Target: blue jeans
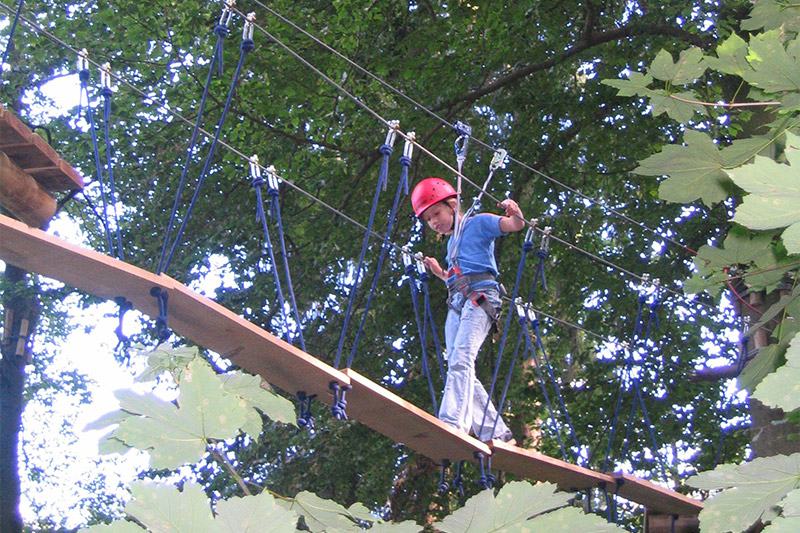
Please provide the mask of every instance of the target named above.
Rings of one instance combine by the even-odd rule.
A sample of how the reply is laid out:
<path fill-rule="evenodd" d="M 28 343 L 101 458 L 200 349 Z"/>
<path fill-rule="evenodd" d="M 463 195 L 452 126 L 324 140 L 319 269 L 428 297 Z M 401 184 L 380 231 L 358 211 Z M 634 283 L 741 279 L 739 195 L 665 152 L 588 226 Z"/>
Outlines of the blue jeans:
<path fill-rule="evenodd" d="M 443 421 L 458 428 L 467 433 L 471 431 L 479 440 L 486 441 L 496 438 L 507 440 L 510 436 L 510 431 L 489 400 L 487 392 L 475 375 L 475 361 L 480 348 L 492 326 L 492 320 L 482 308 L 473 304 L 470 300 L 464 301 L 462 294 L 456 294 L 448 311 L 445 328 L 448 367 L 443 399 L 439 411 L 438 418 Z M 501 306 L 500 295 L 495 283 L 492 288 L 480 289 L 497 309 Z"/>

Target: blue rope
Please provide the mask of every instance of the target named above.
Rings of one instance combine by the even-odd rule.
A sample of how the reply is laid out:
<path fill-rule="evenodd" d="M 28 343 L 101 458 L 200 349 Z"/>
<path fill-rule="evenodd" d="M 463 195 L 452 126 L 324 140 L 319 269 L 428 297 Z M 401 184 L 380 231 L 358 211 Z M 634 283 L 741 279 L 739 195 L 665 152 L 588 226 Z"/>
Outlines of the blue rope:
<path fill-rule="evenodd" d="M 424 313 L 426 325 L 425 331 L 425 337 L 424 341 L 427 341 L 427 335 L 428 325 L 432 335 L 437 356 L 441 376 L 445 376 L 445 372 L 444 367 L 442 353 L 438 339 L 432 309 L 430 303 L 428 281 L 430 278 L 426 270 L 420 273 L 420 279 L 422 284 L 424 299 Z"/>
<path fill-rule="evenodd" d="M 283 259 L 284 270 L 287 282 L 287 286 L 289 293 L 291 305 L 297 324 L 297 330 L 302 350 L 306 351 L 302 330 L 302 324 L 297 307 L 288 261 L 288 255 L 285 243 L 284 232 L 278 199 L 279 191 L 276 187 L 270 187 L 269 194 L 272 199 L 272 208 L 276 216 Z"/>
<path fill-rule="evenodd" d="M 109 193 L 113 214 L 115 227 L 116 241 L 116 257 L 121 260 L 124 260 L 124 253 L 122 244 L 120 227 L 116 204 L 116 200 L 115 183 L 113 173 L 112 159 L 111 154 L 112 150 L 110 138 L 110 127 L 111 97 L 113 93 L 109 87 L 105 87 L 100 91 L 104 99 L 104 129 L 106 150 L 107 170 L 109 186 Z"/>
<path fill-rule="evenodd" d="M 174 255 L 200 193 L 201 188 L 207 176 L 216 147 L 222 131 L 222 127 L 226 118 L 244 62 L 247 54 L 254 49 L 254 42 L 250 39 L 243 39 L 240 46 L 241 52 L 240 56 L 222 114 L 218 122 L 214 138 L 213 139 L 203 168 L 194 193 L 187 210 L 186 215 L 182 222 L 176 235 L 166 261 L 162 269 L 166 271 Z"/>
<path fill-rule="evenodd" d="M 356 270 L 352 282 L 349 287 L 350 291 L 349 298 L 337 350 L 335 361 L 334 368 L 338 369 L 339 367 L 342 350 L 351 314 L 356 292 L 356 287 L 361 276 L 361 272 L 363 265 L 376 212 L 378 202 L 383 185 L 386 179 L 383 175 L 379 177 L 374 196 L 371 210 L 365 236 Z M 384 156 L 386 160 L 392 152 L 391 146 L 385 145 L 381 145 L 380 151 Z"/>
<path fill-rule="evenodd" d="M 181 196 L 188 173 L 188 169 L 191 158 L 194 152 L 195 146 L 203 116 L 214 70 L 214 64 L 219 58 L 219 63 L 220 75 L 222 70 L 221 54 L 222 46 L 222 42 L 227 33 L 227 27 L 219 25 L 214 29 L 218 37 L 214 52 L 212 55 L 211 62 L 199 107 L 198 115 L 195 122 L 183 167 L 183 169 L 165 236 L 164 244 L 163 244 L 156 273 L 159 274 L 165 269 L 164 262 L 169 241 L 179 206 Z M 224 31 L 220 30 L 222 27 Z"/>
<path fill-rule="evenodd" d="M 3 72 L 3 66 L 6 62 L 12 45 L 15 33 L 24 3 L 24 0 L 20 0 L 15 15 L 11 28 L 6 47 L 2 57 L 2 61 L 0 61 L 0 73 Z"/>
<path fill-rule="evenodd" d="M 277 266 L 264 211 L 261 187 L 264 181 L 260 176 L 253 178 L 251 186 L 255 191 L 257 199 L 257 216 L 261 222 L 264 235 L 275 282 L 280 309 L 284 319 L 284 323 L 288 322 L 285 315 L 285 303 Z M 291 342 L 291 339 L 288 327 L 284 327 L 283 330 L 287 342 Z"/>
<path fill-rule="evenodd" d="M 401 196 L 403 192 L 407 193 L 408 186 L 407 181 L 408 169 L 411 163 L 411 159 L 404 156 L 399 160 L 403 168 L 401 174 L 396 193 L 390 213 L 388 221 L 388 225 L 369 293 L 362 316 L 347 364 L 348 368 L 352 367 L 352 363 L 355 356 L 358 345 L 377 286 L 380 273 L 387 254 L 390 247 L 390 240 L 397 209 Z M 386 185 L 386 181 L 384 178 L 384 189 Z"/>
<path fill-rule="evenodd" d="M 498 351 L 491 384 L 488 394 L 488 400 L 484 409 L 479 434 L 482 434 L 486 419 L 491 399 L 494 392 L 501 362 L 513 313 L 509 311 Z M 519 263 L 511 301 L 515 303 L 521 278 L 524 270 L 524 264 L 527 253 L 527 248 L 523 245 L 522 252 Z M 497 416 L 493 422 L 493 431 L 496 427 L 505 399 L 505 389 L 504 394 L 500 403 L 497 407 Z M 506 389 L 514 368 L 513 361 L 509 368 L 508 378 L 506 380 Z"/>
<path fill-rule="evenodd" d="M 347 403 L 345 399 L 345 393 L 352 388 L 350 385 L 340 385 L 337 381 L 332 381 L 329 383 L 329 387 L 334 393 L 334 401 L 331 410 L 333 417 L 338 420 L 347 420 L 346 409 Z"/>
<path fill-rule="evenodd" d="M 86 113 L 90 127 L 97 178 L 100 188 L 102 204 L 102 223 L 105 231 L 107 251 L 109 255 L 114 256 L 115 252 L 108 222 L 108 216 L 107 201 L 105 191 L 105 186 L 102 171 L 102 164 L 100 158 L 95 123 L 92 110 L 88 88 L 88 81 L 90 77 L 90 73 L 88 69 L 82 69 L 79 73 L 79 78 L 81 82 L 81 90 L 85 94 L 87 101 Z"/>
<path fill-rule="evenodd" d="M 523 317 L 521 320 L 526 342 L 526 349 L 525 354 L 530 353 L 534 361 L 534 366 L 538 375 L 546 405 L 551 417 L 555 420 L 556 417 L 547 392 L 546 383 L 542 374 L 538 358 L 536 352 L 536 345 L 531 341 L 527 318 Z M 555 435 L 561 451 L 563 460 L 567 462 L 567 455 L 566 450 L 560 435 L 560 431 L 556 427 Z"/>
<path fill-rule="evenodd" d="M 422 357 L 422 366 L 423 374 L 427 377 L 434 413 L 438 413 L 438 408 L 436 400 L 436 394 L 434 388 L 430 371 L 428 366 L 426 348 L 424 340 L 424 335 L 425 323 L 420 319 L 417 288 L 413 273 L 415 269 L 413 263 L 407 265 L 405 269 L 405 273 L 408 278 L 408 283 L 411 293 L 413 308 L 421 341 Z"/>

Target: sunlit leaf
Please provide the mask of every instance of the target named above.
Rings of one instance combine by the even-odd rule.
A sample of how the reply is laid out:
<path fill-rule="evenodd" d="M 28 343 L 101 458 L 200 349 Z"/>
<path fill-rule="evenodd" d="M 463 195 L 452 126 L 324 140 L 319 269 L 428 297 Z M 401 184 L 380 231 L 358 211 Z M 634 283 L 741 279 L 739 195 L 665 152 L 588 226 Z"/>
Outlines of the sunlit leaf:
<path fill-rule="evenodd" d="M 781 235 L 782 240 L 788 252 L 794 254 L 800 254 L 800 223 L 796 223 L 789 226 Z"/>
<path fill-rule="evenodd" d="M 724 465 L 714 471 L 701 473 L 688 479 L 687 484 L 694 487 L 704 489 L 726 489 L 706 501 L 700 515 L 701 527 L 702 531 L 743 531 L 760 519 L 773 518 L 776 514 L 774 507 L 791 491 L 800 485 L 800 453 L 789 456 L 780 455 L 766 458 L 758 458 L 750 462 L 739 465 Z M 715 473 L 720 469 L 720 475 Z"/>
<path fill-rule="evenodd" d="M 648 85 L 653 82 L 653 77 L 649 74 L 644 74 L 637 72 L 632 72 L 627 79 L 610 79 L 602 80 L 602 84 L 610 86 L 618 89 L 617 96 L 635 96 L 639 95 L 646 96 L 649 90 Z"/>
<path fill-rule="evenodd" d="M 213 530 L 212 515 L 209 500 L 201 486 L 193 483 L 184 483 L 182 491 L 171 485 L 148 482 L 134 482 L 131 487 L 132 500 L 125 506 L 125 511 L 152 531 L 183 533 L 202 533 Z"/>
<path fill-rule="evenodd" d="M 540 515 L 524 525 L 524 529 L 519 530 L 533 533 L 540 532 L 569 532 L 592 533 L 612 533 L 626 530 L 595 514 L 587 514 L 574 507 L 567 507 Z M 505 529 L 510 533 L 514 529 Z"/>
<path fill-rule="evenodd" d="M 444 532 L 457 533 L 479 533 L 493 531 L 521 531 L 528 519 L 536 515 L 564 506 L 572 496 L 568 493 L 558 492 L 555 485 L 547 483 L 535 486 L 522 482 L 513 482 L 504 486 L 495 498 L 492 490 L 485 490 L 470 498 L 463 507 L 447 517 L 441 522 L 435 524 L 436 528 Z"/>
<path fill-rule="evenodd" d="M 236 533 L 243 532 L 262 533 L 291 533 L 295 531 L 298 517 L 296 513 L 277 504 L 275 499 L 268 491 L 263 491 L 259 494 L 254 496 L 234 497 L 219 501 L 215 506 L 216 516 L 214 522 L 214 531 Z"/>
<path fill-rule="evenodd" d="M 743 30 L 774 30 L 787 25 L 789 29 L 796 28 L 800 22 L 800 9 L 796 6 L 792 6 L 780 5 L 773 0 L 760 0 L 753 5 L 748 18 L 743 21 L 741 26 Z"/>
<path fill-rule="evenodd" d="M 747 43 L 735 33 L 732 34 L 719 44 L 716 48 L 717 57 L 711 56 L 704 58 L 709 67 L 724 73 L 735 75 L 741 77 L 745 71 L 751 69 L 747 59 Z"/>
<path fill-rule="evenodd" d="M 197 356 L 199 351 L 196 346 L 188 346 L 174 347 L 165 343 L 159 345 L 156 349 L 147 354 L 147 367 L 143 373 L 135 379 L 139 382 L 144 382 L 153 380 L 165 372 L 181 371 Z"/>
<path fill-rule="evenodd" d="M 787 412 L 800 408 L 800 336 L 796 335 L 790 342 L 785 354 L 786 362 L 773 373 L 766 376 L 757 387 L 753 393 L 753 397 L 757 398 L 766 405 L 782 409 Z"/>
<path fill-rule="evenodd" d="M 368 524 L 373 522 L 374 518 L 368 512 L 364 513 L 363 507 L 354 507 L 347 509 L 333 501 L 323 499 L 312 493 L 303 490 L 291 502 L 278 501 L 278 504 L 302 516 L 307 526 L 313 531 L 361 531 L 360 524 Z"/>
<path fill-rule="evenodd" d="M 268 386 L 261 377 L 247 374 L 237 371 L 218 376 L 224 386 L 225 391 L 235 395 L 244 400 L 249 408 L 256 408 L 271 419 L 282 423 L 296 425 L 295 406 L 288 400 L 267 389 Z M 261 423 L 260 417 L 258 417 L 258 432 L 249 434 L 256 437 L 260 431 Z"/>
<path fill-rule="evenodd" d="M 743 78 L 749 83 L 762 89 L 767 92 L 792 91 L 800 90 L 800 58 L 785 49 L 780 29 L 752 36 L 750 40 L 747 57 L 752 69 L 744 73 Z"/>
<path fill-rule="evenodd" d="M 685 145 L 668 145 L 659 153 L 654 154 L 642 161 L 635 172 L 639 174 L 655 176 L 668 175 L 668 179 L 661 183 L 658 194 L 662 199 L 673 202 L 688 203 L 700 198 L 707 206 L 727 198 L 730 181 L 723 171 L 724 161 L 719 149 L 708 135 L 692 130 L 687 130 L 684 135 Z"/>

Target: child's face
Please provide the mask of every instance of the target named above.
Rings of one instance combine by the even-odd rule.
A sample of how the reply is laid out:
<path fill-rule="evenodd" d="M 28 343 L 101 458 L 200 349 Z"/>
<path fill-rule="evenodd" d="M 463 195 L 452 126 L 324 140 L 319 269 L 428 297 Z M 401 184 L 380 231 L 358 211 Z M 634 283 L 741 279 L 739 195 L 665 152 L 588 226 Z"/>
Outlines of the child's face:
<path fill-rule="evenodd" d="M 451 234 L 454 224 L 454 209 L 443 201 L 435 204 L 423 212 L 421 218 L 431 229 L 440 234 Z"/>

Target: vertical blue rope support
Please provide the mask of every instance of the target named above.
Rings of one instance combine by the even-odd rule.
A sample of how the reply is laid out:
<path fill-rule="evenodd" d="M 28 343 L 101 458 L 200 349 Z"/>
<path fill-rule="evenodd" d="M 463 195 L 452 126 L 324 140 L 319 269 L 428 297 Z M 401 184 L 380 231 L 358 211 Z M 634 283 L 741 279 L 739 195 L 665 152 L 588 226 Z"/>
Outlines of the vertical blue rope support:
<path fill-rule="evenodd" d="M 396 121 L 392 121 L 384 143 L 379 149 L 384 158 L 384 164 L 382 165 L 373 199 L 372 206 L 358 263 L 353 276 L 353 280 L 349 287 L 350 290 L 348 304 L 345 314 L 344 320 L 335 358 L 334 368 L 338 369 L 340 363 L 342 351 L 355 298 L 356 290 L 360 277 L 365 257 L 381 191 L 385 189 L 388 175 L 384 173 L 384 169 L 388 169 L 388 159 L 392 153 L 392 148 L 396 135 Z"/>
<path fill-rule="evenodd" d="M 107 201 L 105 191 L 105 185 L 102 172 L 102 164 L 100 158 L 96 128 L 90 98 L 88 87 L 88 82 L 91 76 L 89 68 L 88 54 L 85 49 L 80 52 L 78 61 L 79 79 L 81 83 L 81 91 L 86 97 L 87 103 L 86 114 L 90 128 L 96 171 L 97 180 L 99 184 L 102 203 L 102 222 L 105 232 L 107 251 L 110 256 L 114 256 L 114 248 L 109 226 L 108 221 L 108 216 Z"/>
<path fill-rule="evenodd" d="M 120 226 L 118 213 L 112 162 L 112 150 L 110 134 L 111 96 L 113 94 L 110 87 L 111 76 L 110 71 L 110 64 L 106 62 L 101 73 L 101 94 L 104 99 L 104 127 L 106 154 L 106 163 L 109 188 L 109 196 L 114 220 L 116 243 L 116 252 L 115 256 L 119 259 L 124 261 L 124 252 L 122 244 Z"/>
<path fill-rule="evenodd" d="M 425 328 L 424 317 L 420 319 L 417 289 L 416 282 L 414 275 L 415 267 L 412 256 L 409 250 L 403 249 L 403 260 L 405 268 L 405 273 L 407 277 L 412 299 L 412 303 L 420 337 L 421 343 L 421 357 L 423 374 L 427 377 L 434 413 L 438 412 L 436 397 L 431 374 L 428 366 L 426 348 L 424 340 L 424 332 Z"/>
<path fill-rule="evenodd" d="M 482 434 L 491 401 L 495 388 L 502 358 L 513 313 L 509 312 L 507 318 L 500 344 L 493 373 L 492 380 L 488 394 L 488 400 L 484 409 L 480 428 L 478 434 Z M 530 247 L 525 245 L 528 243 L 527 238 L 523 246 L 511 299 L 514 303 L 517 298 L 518 291 L 524 267 L 524 262 Z M 505 398 L 505 393 L 500 403 L 497 407 L 497 416 L 492 423 L 492 429 L 496 428 L 497 422 L 500 416 Z M 509 374 L 506 383 L 510 380 L 510 377 L 513 372 L 514 365 L 513 361 L 509 368 Z"/>
<path fill-rule="evenodd" d="M 159 274 L 165 269 L 164 263 L 169 242 L 176 215 L 180 204 L 180 200 L 187 176 L 189 164 L 194 151 L 197 138 L 199 132 L 214 71 L 215 62 L 218 62 L 220 76 L 222 72 L 222 51 L 223 41 L 229 32 L 228 26 L 232 16 L 232 12 L 228 3 L 224 9 L 214 32 L 217 36 L 215 49 L 212 55 L 208 74 L 199 106 L 198 113 L 191 136 L 179 183 L 174 202 L 157 268 L 155 274 Z"/>
<path fill-rule="evenodd" d="M 541 386 L 546 405 L 552 419 L 556 419 L 555 413 L 552 407 L 547 390 L 545 380 L 541 370 L 536 351 L 536 345 L 531 339 L 530 335 L 529 324 L 535 317 L 529 309 L 529 312 L 521 319 L 522 329 L 523 329 L 526 343 L 526 353 L 530 352 Z M 564 461 L 567 461 L 567 454 L 558 429 L 556 429 L 555 434 Z"/>
<path fill-rule="evenodd" d="M 284 232 L 279 202 L 280 184 L 278 177 L 273 166 L 267 167 L 267 172 L 269 179 L 269 194 L 272 199 L 272 210 L 276 217 L 279 233 L 279 237 L 283 259 L 284 271 L 287 282 L 291 306 L 297 326 L 297 332 L 302 350 L 306 351 L 302 329 L 302 321 L 297 306 L 289 266 L 287 249 L 285 243 Z"/>
<path fill-rule="evenodd" d="M 223 125 L 229 109 L 238 81 L 247 54 L 254 49 L 255 45 L 252 39 L 253 28 L 252 21 L 248 20 L 245 24 L 243 33 L 243 37 L 240 47 L 241 53 L 226 101 L 220 118 L 217 125 L 215 134 L 210 147 L 209 152 L 185 216 L 177 232 L 171 248 L 163 267 L 163 271 L 166 271 L 180 242 L 183 233 L 187 225 L 203 184 L 207 176 L 215 150 L 221 134 Z"/>
<path fill-rule="evenodd" d="M 401 175 L 391 210 L 389 215 L 387 228 L 380 252 L 379 258 L 363 313 L 347 363 L 347 367 L 351 367 L 366 320 L 377 286 L 383 263 L 390 248 L 391 244 L 391 234 L 393 227 L 399 202 L 402 194 L 408 195 L 408 169 L 411 163 L 411 158 L 413 151 L 413 142 L 415 138 L 415 132 L 409 132 L 404 148 L 404 154 L 399 161 L 402 167 Z"/>
<path fill-rule="evenodd" d="M 12 45 L 15 33 L 24 3 L 24 0 L 20 0 L 18 4 L 14 18 L 11 27 L 9 35 L 7 44 L 0 63 L 0 73 L 4 72 L 3 71 L 3 66 L 6 62 Z"/>
<path fill-rule="evenodd" d="M 250 159 L 251 180 L 251 187 L 255 190 L 257 201 L 256 205 L 257 211 L 257 216 L 261 223 L 265 239 L 265 241 L 275 282 L 279 308 L 285 324 L 289 323 L 285 314 L 285 301 L 283 295 L 281 283 L 273 248 L 266 220 L 263 204 L 263 199 L 261 189 L 264 182 L 259 164 L 257 155 L 253 155 Z M 285 336 L 287 342 L 291 343 L 291 339 L 288 327 L 284 327 L 281 336 Z"/>
<path fill-rule="evenodd" d="M 434 346 L 437 354 L 437 358 L 441 376 L 445 376 L 442 353 L 439 342 L 430 302 L 428 281 L 430 277 L 423 262 L 417 261 L 417 267 L 418 273 L 422 286 L 424 298 L 424 320 L 426 324 L 424 331 L 425 333 L 429 328 L 434 342 Z M 427 341 L 427 332 L 424 337 Z"/>

